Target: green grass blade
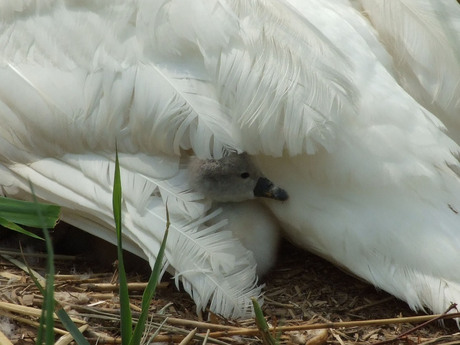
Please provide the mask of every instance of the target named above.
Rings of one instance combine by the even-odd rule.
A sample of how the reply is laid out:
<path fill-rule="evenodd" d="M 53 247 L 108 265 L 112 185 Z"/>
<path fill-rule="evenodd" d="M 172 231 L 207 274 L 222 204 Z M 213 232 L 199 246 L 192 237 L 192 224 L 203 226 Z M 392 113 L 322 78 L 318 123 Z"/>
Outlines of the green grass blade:
<path fill-rule="evenodd" d="M 132 328 L 132 317 L 130 307 L 129 295 L 126 274 L 124 266 L 122 247 L 122 192 L 118 154 L 116 152 L 115 171 L 113 193 L 113 210 L 117 236 L 117 245 L 119 280 L 119 286 L 121 322 L 121 336 L 123 345 L 128 345 L 132 336 L 133 329 Z"/>
<path fill-rule="evenodd" d="M 68 315 L 65 310 L 61 308 L 56 313 L 65 327 L 71 334 L 78 345 L 90 345 L 83 336 L 76 325 L 73 322 Z M 45 291 L 33 273 L 28 265 L 26 265 L 28 270 L 29 275 L 33 281 L 35 285 L 39 290 L 43 297 L 46 293 Z M 44 320 L 44 315 L 45 307 L 42 310 L 42 320 Z M 37 345 L 42 343 L 41 339 L 39 343 L 37 340 Z M 55 305 L 58 302 L 54 301 Z M 26 262 L 25 260 L 24 258 L 24 262 Z"/>
<path fill-rule="evenodd" d="M 24 229 L 18 225 L 12 222 L 11 222 L 4 218 L 0 217 L 0 225 L 6 228 L 11 230 L 16 231 L 23 234 L 40 240 L 44 240 L 43 238 L 35 234 Z"/>
<path fill-rule="evenodd" d="M 44 334 L 45 332 L 45 344 L 54 344 L 54 333 L 53 328 L 54 322 L 53 317 L 54 307 L 57 303 L 54 299 L 54 254 L 51 241 L 47 229 L 43 227 L 46 243 L 48 256 L 47 261 L 47 270 L 46 291 L 42 286 L 33 273 L 23 255 L 23 259 L 27 266 L 28 273 L 35 285 L 39 290 L 42 296 L 46 296 L 44 306 L 42 310 L 39 334 L 37 338 L 37 344 L 42 344 Z M 57 314 L 66 328 L 72 335 L 78 345 L 89 345 L 89 344 L 65 311 L 63 308 L 57 311 Z M 37 218 L 41 217 L 40 212 L 37 208 Z M 52 324 L 50 325 L 49 317 L 51 316 Z M 50 334 L 47 330 L 51 330 Z M 40 204 L 34 204 L 38 206 Z"/>
<path fill-rule="evenodd" d="M 64 309 L 58 309 L 57 314 L 62 323 L 72 336 L 77 344 L 80 345 L 90 345 L 89 343 L 84 337 L 78 328 L 70 318 Z"/>
<path fill-rule="evenodd" d="M 60 213 L 60 207 L 55 205 L 37 203 L 11 199 L 3 197 L 0 197 L 0 217 L 10 222 L 32 227 L 41 228 L 54 228 L 59 217 Z M 37 212 L 40 212 L 41 216 L 39 218 Z"/>
<path fill-rule="evenodd" d="M 40 326 L 37 339 L 37 344 L 43 344 L 43 337 L 46 344 L 54 344 L 54 329 L 53 331 L 54 323 L 53 315 L 54 311 L 54 277 L 55 273 L 54 266 L 54 254 L 48 230 L 45 227 L 43 230 L 46 243 L 47 252 L 48 256 L 47 261 L 47 275 L 45 291 L 44 298 L 44 303 L 41 317 L 40 322 Z"/>
<path fill-rule="evenodd" d="M 145 325 L 148 315 L 150 303 L 155 293 L 157 284 L 158 283 L 161 272 L 164 254 L 170 225 L 169 214 L 168 209 L 166 204 L 166 212 L 167 220 L 166 227 L 162 243 L 155 262 L 154 267 L 150 276 L 147 287 L 144 291 L 142 301 L 142 309 L 130 343 L 130 345 L 139 345 L 145 328 Z"/>
<path fill-rule="evenodd" d="M 32 271 L 30 267 L 27 263 L 24 256 L 23 255 L 23 260 L 27 269 L 29 276 L 32 280 L 34 284 L 40 292 L 40 293 L 43 297 L 45 294 L 45 290 L 40 283 L 35 275 Z M 21 251 L 22 253 L 22 249 L 21 247 Z"/>
<path fill-rule="evenodd" d="M 35 211 L 35 218 L 38 223 L 38 227 L 41 227 L 43 231 L 48 255 L 46 269 L 47 273 L 46 286 L 44 290 L 44 300 L 43 306 L 40 319 L 40 324 L 37 337 L 36 344 L 40 345 L 44 343 L 47 344 L 54 344 L 54 321 L 53 317 L 54 311 L 54 254 L 49 233 L 45 225 L 45 221 L 42 213 L 42 209 L 36 200 L 32 184 L 30 186 L 34 200 L 30 205 L 29 212 L 34 213 Z M 34 275 L 31 275 L 38 286 L 40 286 Z M 40 291 L 43 291 L 40 287 Z"/>
<path fill-rule="evenodd" d="M 256 298 L 252 298 L 252 302 L 254 307 L 255 317 L 256 323 L 262 337 L 264 345 L 278 345 L 279 343 L 272 335 L 269 330 L 269 327 L 266 321 L 262 311 L 258 303 Z"/>

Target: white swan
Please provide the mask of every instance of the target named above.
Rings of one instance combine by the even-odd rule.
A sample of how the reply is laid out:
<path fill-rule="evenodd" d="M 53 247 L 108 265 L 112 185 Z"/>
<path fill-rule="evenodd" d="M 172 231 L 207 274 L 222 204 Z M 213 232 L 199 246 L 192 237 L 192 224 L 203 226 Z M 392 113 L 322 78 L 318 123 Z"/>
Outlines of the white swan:
<path fill-rule="evenodd" d="M 127 248 L 153 261 L 164 229 L 164 202 L 167 198 L 174 222 L 166 257 L 200 309 L 210 302 L 212 311 L 238 317 L 250 311 L 249 296 L 258 295 L 253 256 L 216 223 L 208 201 L 201 194 L 190 191 L 185 164 L 191 152 L 201 158 L 220 157 L 227 148 L 248 152 L 263 174 L 288 191 L 290 198 L 285 202 L 266 202 L 292 240 L 408 302 L 412 308 L 428 308 L 438 313 L 460 298 L 460 215 L 460 182 L 458 176 L 458 72 L 459 6 L 455 0 L 347 1 L 294 0 L 212 1 L 167 0 L 79 2 L 59 0 L 0 2 L 0 183 L 3 193 L 20 199 L 29 197 L 28 178 L 35 184 L 38 197 L 64 206 L 63 219 L 113 242 L 110 195 L 115 141 L 121 154 Z"/>

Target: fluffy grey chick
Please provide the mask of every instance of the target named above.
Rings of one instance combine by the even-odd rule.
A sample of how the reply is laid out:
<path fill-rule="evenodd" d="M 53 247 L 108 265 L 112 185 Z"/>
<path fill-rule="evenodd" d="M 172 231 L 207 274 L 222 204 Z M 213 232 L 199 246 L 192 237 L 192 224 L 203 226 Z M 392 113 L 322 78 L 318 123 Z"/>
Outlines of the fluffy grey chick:
<path fill-rule="evenodd" d="M 248 250 L 252 251 L 257 267 L 257 274 L 262 277 L 275 264 L 276 260 L 281 230 L 277 221 L 268 209 L 251 198 L 264 197 L 282 201 L 288 199 L 288 194 L 282 189 L 276 186 L 269 180 L 262 176 L 251 162 L 246 154 L 233 154 L 219 160 L 202 160 L 195 158 L 190 162 L 189 168 L 191 184 L 195 190 L 200 192 L 211 199 L 217 202 L 216 206 L 222 208 L 222 213 L 211 220 L 209 226 L 225 219 L 229 221 L 227 227 L 233 234 Z"/>
<path fill-rule="evenodd" d="M 218 160 L 201 160 L 197 158 L 192 158 L 189 164 L 190 182 L 194 189 L 215 201 L 224 202 L 238 202 L 253 199 L 256 197 L 264 197 L 283 201 L 288 199 L 288 195 L 286 191 L 276 186 L 269 180 L 261 175 L 260 173 L 250 160 L 247 154 L 233 154 Z"/>

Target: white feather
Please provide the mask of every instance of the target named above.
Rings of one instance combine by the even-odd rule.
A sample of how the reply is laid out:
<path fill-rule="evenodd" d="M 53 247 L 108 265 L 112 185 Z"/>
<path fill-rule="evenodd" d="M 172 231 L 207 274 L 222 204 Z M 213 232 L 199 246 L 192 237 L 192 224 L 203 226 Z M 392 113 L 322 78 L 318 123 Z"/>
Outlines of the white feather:
<path fill-rule="evenodd" d="M 458 141 L 460 137 L 460 123 L 457 115 L 460 111 L 460 7 L 456 0 L 441 0 L 437 1 L 423 0 L 380 1 L 360 0 L 363 9 L 378 32 L 380 38 L 394 58 L 399 82 L 413 97 L 425 107 L 434 113 L 448 125 L 450 135 Z"/>

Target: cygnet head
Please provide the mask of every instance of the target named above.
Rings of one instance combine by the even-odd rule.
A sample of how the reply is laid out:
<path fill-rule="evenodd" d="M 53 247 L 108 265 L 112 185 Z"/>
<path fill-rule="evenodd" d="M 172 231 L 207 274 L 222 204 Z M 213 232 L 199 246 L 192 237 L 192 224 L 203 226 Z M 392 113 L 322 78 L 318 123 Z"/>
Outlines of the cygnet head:
<path fill-rule="evenodd" d="M 288 195 L 286 191 L 276 186 L 269 180 L 261 175 L 254 165 L 250 161 L 247 154 L 233 154 L 218 160 L 202 160 L 194 157 L 189 164 L 190 180 L 191 184 L 195 190 L 216 201 L 223 202 L 238 202 L 255 198 L 256 197 L 264 197 L 283 201 L 288 199 Z"/>

